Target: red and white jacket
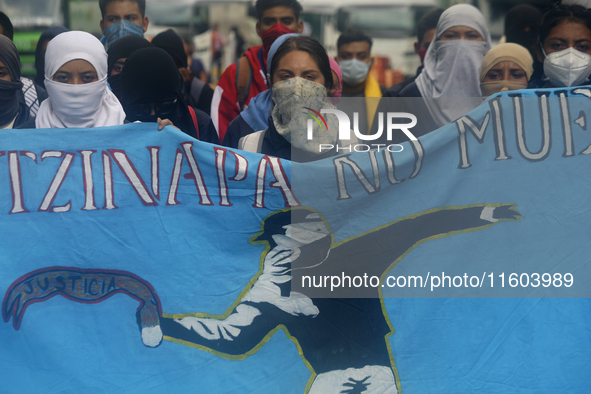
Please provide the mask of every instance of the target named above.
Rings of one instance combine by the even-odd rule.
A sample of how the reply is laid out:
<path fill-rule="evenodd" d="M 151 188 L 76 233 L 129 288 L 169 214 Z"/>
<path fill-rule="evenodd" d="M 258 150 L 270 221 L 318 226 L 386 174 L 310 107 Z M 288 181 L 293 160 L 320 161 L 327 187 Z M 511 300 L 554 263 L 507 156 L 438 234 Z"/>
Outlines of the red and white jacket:
<path fill-rule="evenodd" d="M 211 117 L 221 142 L 223 140 L 228 126 L 233 119 L 239 115 L 244 108 L 240 108 L 238 101 L 237 83 L 238 77 L 237 63 L 234 63 L 227 68 L 221 76 L 217 86 L 215 88 L 211 106 Z M 249 90 L 244 102 L 247 107 L 251 98 L 268 89 L 266 78 L 266 60 L 263 59 L 262 50 L 262 46 L 249 47 L 242 59 L 247 58 L 252 71 L 252 76 Z"/>

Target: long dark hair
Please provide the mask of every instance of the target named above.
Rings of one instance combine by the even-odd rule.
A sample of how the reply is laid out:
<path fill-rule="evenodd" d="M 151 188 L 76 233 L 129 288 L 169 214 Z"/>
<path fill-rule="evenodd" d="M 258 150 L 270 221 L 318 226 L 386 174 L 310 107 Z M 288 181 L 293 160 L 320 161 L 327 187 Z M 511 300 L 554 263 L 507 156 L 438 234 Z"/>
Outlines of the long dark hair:
<path fill-rule="evenodd" d="M 539 44 L 543 45 L 545 40 L 553 28 L 564 22 L 568 22 L 583 23 L 591 32 L 591 11 L 580 5 L 573 5 L 557 4 L 544 14 L 539 33 Z"/>
<path fill-rule="evenodd" d="M 325 49 L 317 40 L 311 37 L 301 35 L 288 38 L 278 49 L 272 60 L 269 71 L 272 78 L 282 57 L 293 51 L 300 51 L 308 53 L 313 60 L 314 60 L 325 80 L 325 87 L 329 89 L 333 88 L 333 78 L 329 59 Z"/>

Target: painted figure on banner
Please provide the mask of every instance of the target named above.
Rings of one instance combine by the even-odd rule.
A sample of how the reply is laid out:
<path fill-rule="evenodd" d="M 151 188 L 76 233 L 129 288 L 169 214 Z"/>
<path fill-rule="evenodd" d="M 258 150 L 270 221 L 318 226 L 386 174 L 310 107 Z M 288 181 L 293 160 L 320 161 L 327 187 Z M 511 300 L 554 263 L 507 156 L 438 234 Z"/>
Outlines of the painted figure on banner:
<path fill-rule="evenodd" d="M 513 204 L 479 204 L 443 207 L 424 211 L 404 217 L 354 237 L 335 244 L 333 234 L 321 212 L 307 207 L 289 208 L 273 212 L 263 220 L 260 231 L 250 238 L 250 244 L 265 246 L 259 264 L 260 270 L 222 316 L 200 313 L 177 315 L 163 313 L 159 298 L 150 284 L 136 275 L 123 271 L 61 267 L 50 267 L 26 274 L 14 282 L 7 291 L 2 306 L 3 319 L 8 322 L 12 316 L 14 328 L 19 329 L 26 308 L 32 303 L 44 301 L 58 294 L 76 302 L 98 303 L 118 293 L 127 294 L 140 302 L 137 315 L 142 341 L 147 347 L 158 347 L 164 339 L 203 350 L 228 359 L 241 360 L 255 353 L 281 328 L 295 344 L 304 362 L 312 374 L 305 388 L 306 393 L 340 392 L 345 393 L 398 393 L 400 384 L 388 338 L 394 332 L 383 304 L 381 286 L 369 286 L 336 298 L 313 292 L 309 294 L 305 284 L 315 278 L 343 272 L 350 277 L 367 275 L 378 277 L 380 284 L 393 266 L 415 247 L 428 240 L 485 229 L 505 221 L 517 221 L 522 217 Z M 294 291 L 300 280 L 303 286 Z M 360 265 L 359 256 L 365 259 Z"/>

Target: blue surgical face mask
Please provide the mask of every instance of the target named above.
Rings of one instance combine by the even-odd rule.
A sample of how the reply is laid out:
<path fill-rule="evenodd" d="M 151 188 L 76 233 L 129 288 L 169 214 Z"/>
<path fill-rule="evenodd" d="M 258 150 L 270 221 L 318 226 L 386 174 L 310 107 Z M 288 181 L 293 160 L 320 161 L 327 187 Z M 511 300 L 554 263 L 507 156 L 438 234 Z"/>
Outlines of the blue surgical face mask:
<path fill-rule="evenodd" d="M 360 84 L 365 81 L 368 75 L 370 66 L 368 63 L 355 59 L 347 60 L 338 62 L 342 72 L 343 82 L 348 85 L 355 86 Z"/>
<path fill-rule="evenodd" d="M 105 46 L 105 50 L 109 51 L 108 50 L 111 45 L 117 40 L 126 36 L 135 35 L 142 37 L 144 37 L 144 30 L 143 26 L 129 21 L 124 19 L 117 22 L 105 29 L 104 34 L 100 41 Z"/>

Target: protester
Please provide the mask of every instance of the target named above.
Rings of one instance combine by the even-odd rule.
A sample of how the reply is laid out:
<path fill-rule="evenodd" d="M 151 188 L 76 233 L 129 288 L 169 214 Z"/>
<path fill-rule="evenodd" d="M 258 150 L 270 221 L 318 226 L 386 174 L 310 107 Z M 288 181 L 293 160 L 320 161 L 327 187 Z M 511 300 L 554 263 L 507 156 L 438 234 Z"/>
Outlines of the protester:
<path fill-rule="evenodd" d="M 146 5 L 145 0 L 99 0 L 99 6 L 101 11 L 102 19 L 100 22 L 100 27 L 103 34 L 101 41 L 105 46 L 106 51 L 118 39 L 130 35 L 144 36 L 144 32 L 148 29 L 149 19 L 145 15 L 145 9 Z"/>
<path fill-rule="evenodd" d="M 59 34 L 69 31 L 66 27 L 60 26 L 55 26 L 49 28 L 42 33 L 37 43 L 35 53 L 35 60 L 36 76 L 34 80 L 36 84 L 44 88 L 45 88 L 44 70 L 45 66 L 45 55 L 47 47 L 48 42 L 55 38 Z"/>
<path fill-rule="evenodd" d="M 557 4 L 544 15 L 540 31 L 537 49 L 537 59 L 543 63 L 543 76 L 538 79 L 532 79 L 528 87 L 535 88 L 568 87 L 590 84 L 591 66 L 591 12 L 579 5 L 563 5 Z"/>
<path fill-rule="evenodd" d="M 238 149 L 262 153 L 299 162 L 306 162 L 333 156 L 337 153 L 336 148 L 338 144 L 347 144 L 354 141 L 337 141 L 338 120 L 327 113 L 322 118 L 328 123 L 326 128 L 313 122 L 309 123 L 313 128 L 313 138 L 309 141 L 308 134 L 308 111 L 335 108 L 328 99 L 327 93 L 333 86 L 333 78 L 329 58 L 321 44 L 315 39 L 305 36 L 288 37 L 278 48 L 269 66 L 272 85 L 272 98 L 275 105 L 269 118 L 266 130 L 257 131 L 240 139 Z"/>
<path fill-rule="evenodd" d="M 0 11 L 0 35 L 3 35 L 7 37 L 12 41 L 13 39 L 14 32 L 12 22 L 11 22 L 9 17 L 4 13 Z"/>
<path fill-rule="evenodd" d="M 377 81 L 369 72 L 373 63 L 371 56 L 372 39 L 360 29 L 349 28 L 340 35 L 337 41 L 337 55 L 336 59 L 341 69 L 343 78 L 343 90 L 342 97 L 372 98 L 365 101 L 365 105 L 360 105 L 355 100 L 341 102 L 341 110 L 347 113 L 359 112 L 359 131 L 363 134 L 367 134 L 372 124 L 379 100 L 374 99 L 382 97 L 382 93 L 385 89 L 379 85 Z"/>
<path fill-rule="evenodd" d="M 251 100 L 249 106 L 236 117 L 230 124 L 227 129 L 222 145 L 233 148 L 238 148 L 239 140 L 243 137 L 254 132 L 266 129 L 267 127 L 273 106 L 272 86 L 272 82 L 268 79 L 267 83 L 271 86 L 270 89 L 263 91 Z M 275 40 L 271 46 L 268 53 L 267 64 L 271 64 L 272 60 L 280 45 L 284 43 L 288 38 L 297 36 L 300 34 L 294 33 L 283 35 Z"/>
<path fill-rule="evenodd" d="M 203 82 L 198 78 L 194 76 L 188 66 L 188 60 L 182 38 L 171 29 L 169 29 L 157 35 L 152 39 L 152 44 L 166 51 L 173 59 L 184 81 L 182 89 L 188 104 L 199 109 L 209 115 L 213 94 L 213 90 L 208 84 Z"/>
<path fill-rule="evenodd" d="M 248 48 L 243 57 L 236 63 L 229 66 L 222 75 L 214 92 L 211 109 L 211 116 L 215 126 L 218 131 L 220 139 L 223 140 L 228 125 L 237 115 L 249 105 L 250 100 L 261 92 L 269 89 L 266 82 L 267 68 L 266 62 L 270 47 L 279 36 L 289 33 L 301 33 L 304 24 L 298 20 L 302 8 L 297 0 L 257 0 L 255 6 L 258 18 L 256 26 L 257 34 L 261 37 L 263 45 Z"/>
<path fill-rule="evenodd" d="M 384 98 L 377 112 L 410 112 L 417 116 L 417 123 L 412 132 L 416 138 L 451 122 L 475 108 L 481 101 L 472 98 L 481 97 L 480 84 L 480 70 L 483 58 L 491 47 L 491 38 L 483 16 L 476 7 L 466 4 L 459 4 L 451 7 L 443 12 L 437 25 L 435 39 L 430 45 L 425 57 L 424 68 L 415 81 L 403 89 L 400 94 L 405 100 L 396 99 L 394 103 Z M 396 131 L 388 141 L 385 131 L 376 143 L 392 144 L 410 140 L 402 131 Z M 371 135 L 377 132 L 375 120 Z"/>
<path fill-rule="evenodd" d="M 126 61 L 121 74 L 121 99 L 128 121 L 158 122 L 160 130 L 166 125 L 172 125 L 194 138 L 204 141 L 219 144 L 219 140 L 210 118 L 204 113 L 187 105 L 182 89 L 182 78 L 174 61 L 167 52 L 160 48 L 153 47 L 136 50 Z"/>
<path fill-rule="evenodd" d="M 117 98 L 107 87 L 107 55 L 101 42 L 91 34 L 80 31 L 72 31 L 60 34 L 48 43 L 45 58 L 45 84 L 49 98 L 42 102 L 36 118 L 25 123 L 19 128 L 60 128 L 83 127 L 96 127 L 120 125 L 124 122 L 125 114 Z"/>
<path fill-rule="evenodd" d="M 209 84 L 209 78 L 202 61 L 198 57 L 194 57 L 195 50 L 195 46 L 193 42 L 192 35 L 186 34 L 181 37 L 182 38 L 189 68 L 193 76 L 197 77 L 200 80 L 205 84 Z M 203 111 L 209 114 L 211 108 L 207 108 L 207 111 Z"/>
<path fill-rule="evenodd" d="M 19 102 L 25 102 L 28 108 L 28 112 L 31 116 L 35 116 L 39 108 L 40 102 L 47 98 L 47 94 L 42 86 L 40 86 L 30 79 L 22 76 L 20 76 L 20 82 L 22 82 L 22 90 L 17 94 Z M 12 23 L 7 15 L 1 12 L 0 13 L 0 35 L 7 37 L 11 41 L 13 40 L 14 32 Z"/>
<path fill-rule="evenodd" d="M 243 111 L 230 123 L 223 141 L 223 145 L 228 147 L 237 148 L 239 143 L 240 138 L 257 131 L 266 129 L 273 107 L 272 84 L 270 78 L 268 82 L 271 88 L 261 93 L 251 100 L 251 102 L 247 109 Z M 333 86 L 327 94 L 331 97 L 337 98 L 341 96 L 342 86 L 342 74 L 337 62 L 329 56 L 329 58 L 333 79 Z M 296 33 L 282 35 L 274 42 L 269 51 L 268 55 L 267 64 L 271 64 L 272 60 L 280 45 L 289 38 L 300 35 Z"/>
<path fill-rule="evenodd" d="M 216 74 L 215 75 L 218 80 L 221 73 L 222 67 L 222 59 L 224 51 L 224 48 L 227 43 L 226 37 L 219 30 L 219 25 L 216 23 L 214 23 L 211 30 L 211 75 Z"/>
<path fill-rule="evenodd" d="M 108 56 L 108 82 L 112 91 L 121 102 L 121 72 L 126 61 L 136 50 L 154 46 L 148 41 L 141 37 L 132 35 L 124 37 L 118 40 L 111 46 L 107 52 Z"/>
<path fill-rule="evenodd" d="M 480 74 L 481 88 L 482 96 L 487 97 L 501 91 L 506 91 L 523 89 L 527 88 L 528 82 L 533 72 L 533 60 L 528 50 L 520 45 L 512 43 L 505 43 L 497 46 L 490 50 L 484 57 Z"/>
<path fill-rule="evenodd" d="M 538 40 L 539 30 L 543 15 L 540 9 L 530 4 L 520 4 L 510 9 L 505 16 L 504 27 L 504 32 L 507 43 L 516 43 L 526 48 L 530 53 L 534 61 L 534 72 L 533 77 L 537 79 L 543 74 L 542 63 L 537 60 L 536 51 L 536 44 Z"/>
<path fill-rule="evenodd" d="M 383 95 L 383 97 L 399 97 L 401 91 L 412 82 L 414 82 L 422 70 L 425 57 L 428 49 L 435 36 L 436 27 L 443 10 L 439 8 L 434 8 L 423 15 L 417 24 L 417 42 L 415 42 L 414 47 L 415 52 L 419 57 L 421 61 L 421 66 L 418 68 L 415 76 L 410 77 L 386 90 Z"/>
<path fill-rule="evenodd" d="M 22 90 L 23 85 L 20 79 L 21 75 L 19 54 L 15 45 L 8 37 L 0 34 L 0 129 L 11 129 L 19 126 L 29 119 L 29 109 L 24 101 L 19 99 L 19 94 Z"/>

